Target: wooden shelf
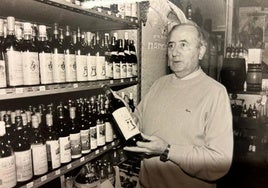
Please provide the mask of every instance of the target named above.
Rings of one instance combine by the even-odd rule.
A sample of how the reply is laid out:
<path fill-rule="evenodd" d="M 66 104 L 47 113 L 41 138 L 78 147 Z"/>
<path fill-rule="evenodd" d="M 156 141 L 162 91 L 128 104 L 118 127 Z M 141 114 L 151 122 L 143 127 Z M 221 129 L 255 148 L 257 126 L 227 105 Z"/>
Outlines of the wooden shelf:
<path fill-rule="evenodd" d="M 87 155 L 84 156 L 78 159 L 73 161 L 66 165 L 61 167 L 60 168 L 46 174 L 24 185 L 20 186 L 22 188 L 26 188 L 39 187 L 51 181 L 80 166 L 81 166 L 94 159 L 115 147 L 119 145 L 119 140 L 116 140 L 102 147 L 95 150 Z"/>
<path fill-rule="evenodd" d="M 89 90 L 101 88 L 101 85 L 105 84 L 111 86 L 109 87 L 124 86 L 129 86 L 134 85 L 138 83 L 138 79 L 139 78 L 135 77 L 133 78 L 129 78 L 114 80 L 103 80 L 99 81 L 83 82 L 65 83 L 61 84 L 41 85 L 24 87 L 26 86 L 10 88 L 4 88 L 0 89 L 0 100 L 13 99 L 23 98 L 27 97 L 38 96 L 49 95 L 63 93 L 79 91 Z"/>
<path fill-rule="evenodd" d="M 109 15 L 108 13 L 104 12 L 100 12 L 94 9 L 86 10 L 77 5 L 60 0 L 1 0 L 0 13 L 1 11 L 1 17 L 14 16 L 16 20 L 23 21 L 27 21 L 39 24 L 44 24 L 52 26 L 56 21 L 61 26 L 68 25 L 75 28 L 79 27 L 83 30 L 94 31 L 106 30 L 127 29 L 138 29 L 139 25 L 138 19 L 132 18 L 130 19 L 126 18 L 118 17 L 114 14 Z"/>

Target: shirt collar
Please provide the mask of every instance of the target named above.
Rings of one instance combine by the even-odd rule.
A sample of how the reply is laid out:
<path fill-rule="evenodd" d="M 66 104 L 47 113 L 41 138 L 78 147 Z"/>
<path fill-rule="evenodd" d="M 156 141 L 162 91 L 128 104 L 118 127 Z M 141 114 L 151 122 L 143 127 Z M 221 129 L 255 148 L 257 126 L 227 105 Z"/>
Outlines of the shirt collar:
<path fill-rule="evenodd" d="M 199 74 L 203 71 L 202 70 L 199 66 L 197 70 L 182 78 L 180 79 L 183 80 L 188 80 L 193 78 L 199 75 L 201 75 Z"/>

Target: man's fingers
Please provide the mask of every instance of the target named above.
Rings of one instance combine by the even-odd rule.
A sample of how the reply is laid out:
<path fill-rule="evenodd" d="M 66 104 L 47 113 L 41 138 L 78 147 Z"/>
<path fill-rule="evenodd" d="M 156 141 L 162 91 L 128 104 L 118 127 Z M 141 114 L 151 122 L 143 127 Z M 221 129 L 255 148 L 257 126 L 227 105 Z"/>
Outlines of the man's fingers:
<path fill-rule="evenodd" d="M 144 153 L 150 153 L 150 151 L 149 150 L 145 148 L 135 147 L 124 147 L 123 149 L 127 151 L 135 152 Z"/>

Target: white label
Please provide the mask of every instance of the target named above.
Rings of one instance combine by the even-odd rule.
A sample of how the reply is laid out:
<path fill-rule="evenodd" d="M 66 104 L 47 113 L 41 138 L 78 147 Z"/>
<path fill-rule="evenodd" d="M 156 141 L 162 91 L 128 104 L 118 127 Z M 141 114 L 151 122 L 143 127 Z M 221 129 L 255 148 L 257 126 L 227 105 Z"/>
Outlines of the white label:
<path fill-rule="evenodd" d="M 113 64 L 111 62 L 105 61 L 106 76 L 107 79 L 109 79 L 113 78 Z"/>
<path fill-rule="evenodd" d="M 71 153 L 70 140 L 69 136 L 65 136 L 67 137 L 61 137 L 59 138 L 60 146 L 60 159 L 61 163 L 66 163 L 71 161 Z"/>
<path fill-rule="evenodd" d="M 46 145 L 44 144 L 32 144 L 31 147 L 32 151 L 32 155 L 34 175 L 41 175 L 47 172 L 48 170 L 47 156 Z"/>
<path fill-rule="evenodd" d="M 116 79 L 120 79 L 120 63 L 114 62 L 113 63 L 113 78 Z"/>
<path fill-rule="evenodd" d="M 87 56 L 87 60 L 88 72 L 88 80 L 92 81 L 93 80 L 97 80 L 97 76 L 96 63 L 96 56 Z"/>
<path fill-rule="evenodd" d="M 53 71 L 52 64 L 52 57 L 51 53 L 47 53 L 41 52 L 43 53 L 39 53 L 40 70 L 41 84 L 48 84 L 53 83 L 53 73 L 52 69 Z"/>
<path fill-rule="evenodd" d="M 71 154 L 72 158 L 76 158 L 81 157 L 81 137 L 80 132 L 78 133 L 72 134 L 71 132 L 70 136 L 71 150 Z"/>
<path fill-rule="evenodd" d="M 57 140 L 53 140 L 49 141 L 46 141 L 47 146 L 48 160 L 49 161 L 51 162 L 52 168 L 53 169 L 60 167 L 60 148 L 59 141 Z"/>
<path fill-rule="evenodd" d="M 127 61 L 126 65 L 127 73 L 127 78 L 133 77 L 132 70 L 133 72 L 132 67 L 132 63 L 128 63 Z"/>
<path fill-rule="evenodd" d="M 89 153 L 90 151 L 90 140 L 89 129 L 85 130 L 80 130 L 81 138 L 82 153 Z"/>
<path fill-rule="evenodd" d="M 37 52 L 33 52 L 25 51 L 27 52 L 22 52 L 22 56 L 23 74 L 23 81 L 24 85 L 36 85 L 40 84 L 39 71 L 39 67 L 38 54 Z"/>
<path fill-rule="evenodd" d="M 5 61 L 1 60 L 0 60 L 0 87 L 6 87 L 7 85 L 6 76 L 6 72 Z"/>
<path fill-rule="evenodd" d="M 139 129 L 138 128 L 130 114 L 127 108 L 125 107 L 121 107 L 113 112 L 112 114 L 118 125 L 125 139 L 126 140 L 127 140 L 133 136 L 140 133 Z"/>
<path fill-rule="evenodd" d="M 77 75 L 75 56 L 74 54 L 65 54 L 64 59 L 65 57 L 65 61 L 66 75 L 66 81 L 68 82 L 72 82 L 77 81 Z"/>
<path fill-rule="evenodd" d="M 76 55 L 76 59 L 77 75 L 77 81 L 87 81 L 88 79 L 88 71 L 87 60 L 87 56 L 83 55 Z"/>
<path fill-rule="evenodd" d="M 134 76 L 138 76 L 138 66 L 135 62 L 133 65 L 132 63 L 132 75 Z"/>
<path fill-rule="evenodd" d="M 105 57 L 103 56 L 96 56 L 96 68 L 97 76 L 97 80 L 104 80 L 106 78 L 106 74 L 105 61 Z"/>
<path fill-rule="evenodd" d="M 52 54 L 52 62 L 53 78 L 53 82 L 56 83 L 60 83 L 65 82 L 66 78 L 65 71 L 64 54 L 59 54 L 56 53 Z"/>
<path fill-rule="evenodd" d="M 113 135 L 114 133 L 113 128 L 111 122 L 105 122 L 105 136 L 106 142 L 110 142 L 113 141 Z"/>
<path fill-rule="evenodd" d="M 90 143 L 91 149 L 96 149 L 97 147 L 97 130 L 96 126 L 94 127 L 90 127 Z"/>
<path fill-rule="evenodd" d="M 22 64 L 21 53 L 17 51 L 10 50 L 6 53 L 7 77 L 7 81 L 9 85 L 10 86 L 14 86 L 23 85 L 23 75 Z"/>
<path fill-rule="evenodd" d="M 15 156 L 16 164 L 17 177 L 17 181 L 20 182 L 26 181 L 32 178 L 33 175 L 32 166 L 31 150 L 30 149 L 25 151 L 14 152 Z"/>
<path fill-rule="evenodd" d="M 97 144 L 98 146 L 102 146 L 105 145 L 105 139 L 106 141 L 105 136 L 105 124 L 103 123 L 99 123 L 101 124 L 97 124 Z"/>
<path fill-rule="evenodd" d="M 12 156 L 1 158 L 0 159 L 0 188 L 10 187 L 14 187 L 16 184 L 17 182 L 16 175 L 15 158 L 13 154 Z"/>

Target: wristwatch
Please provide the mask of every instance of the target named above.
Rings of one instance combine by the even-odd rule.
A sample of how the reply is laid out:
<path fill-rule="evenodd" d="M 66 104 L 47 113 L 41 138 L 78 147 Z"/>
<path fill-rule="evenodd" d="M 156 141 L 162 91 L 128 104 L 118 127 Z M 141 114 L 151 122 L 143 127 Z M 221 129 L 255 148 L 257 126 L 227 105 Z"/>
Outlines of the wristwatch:
<path fill-rule="evenodd" d="M 168 161 L 168 157 L 170 146 L 170 144 L 168 144 L 166 148 L 162 154 L 160 155 L 160 159 L 163 163 L 164 162 Z"/>

